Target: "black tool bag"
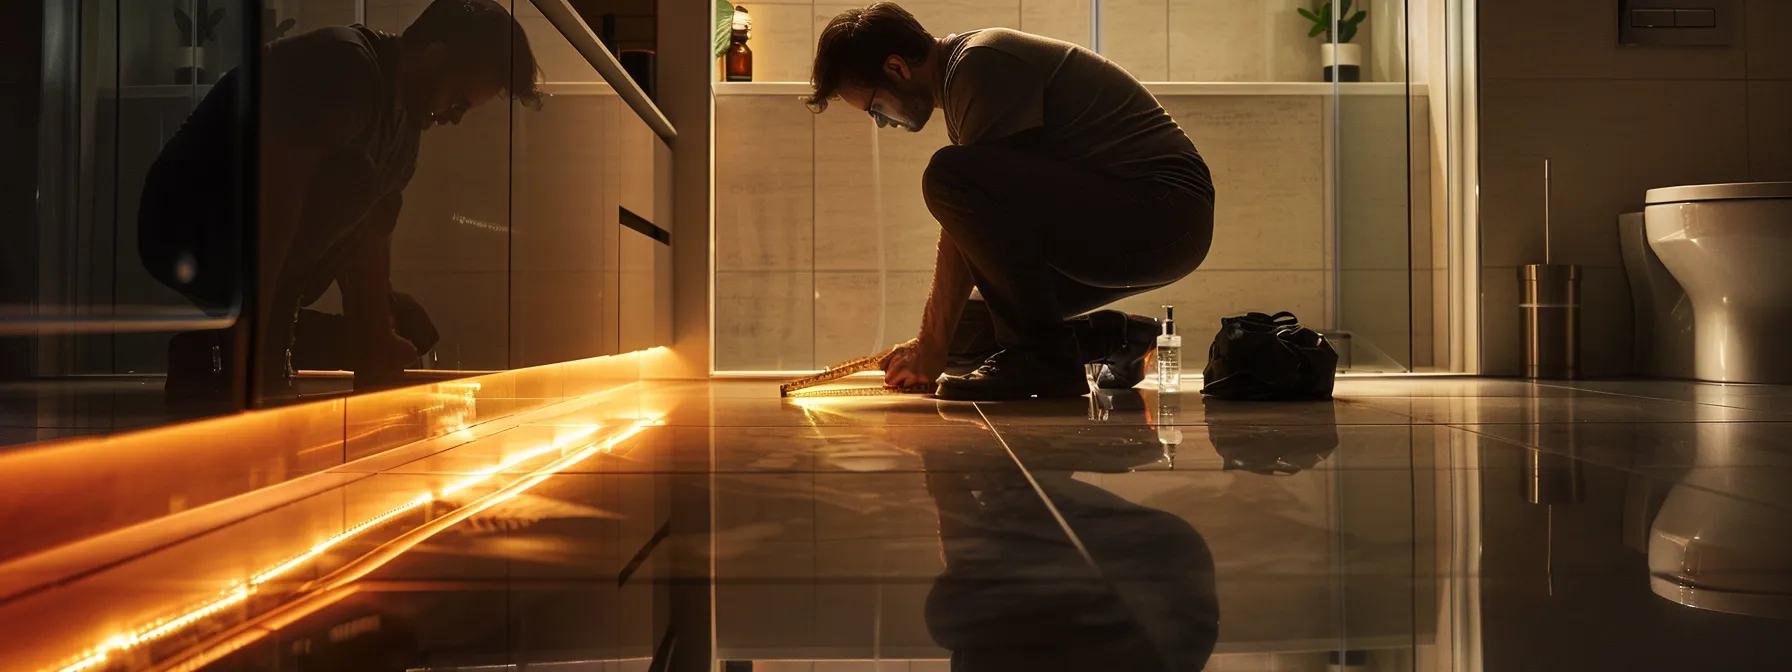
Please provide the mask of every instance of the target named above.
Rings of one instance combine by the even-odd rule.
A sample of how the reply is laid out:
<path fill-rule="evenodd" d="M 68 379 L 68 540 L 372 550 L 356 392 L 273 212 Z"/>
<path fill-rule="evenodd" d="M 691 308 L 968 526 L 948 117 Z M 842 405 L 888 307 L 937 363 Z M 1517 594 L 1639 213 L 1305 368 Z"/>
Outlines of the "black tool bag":
<path fill-rule="evenodd" d="M 1310 400 L 1331 398 L 1338 354 L 1319 333 L 1300 325 L 1293 313 L 1282 312 L 1272 315 L 1253 313 L 1222 319 L 1222 326 L 1211 345 L 1202 394 L 1224 399 L 1253 400 Z"/>

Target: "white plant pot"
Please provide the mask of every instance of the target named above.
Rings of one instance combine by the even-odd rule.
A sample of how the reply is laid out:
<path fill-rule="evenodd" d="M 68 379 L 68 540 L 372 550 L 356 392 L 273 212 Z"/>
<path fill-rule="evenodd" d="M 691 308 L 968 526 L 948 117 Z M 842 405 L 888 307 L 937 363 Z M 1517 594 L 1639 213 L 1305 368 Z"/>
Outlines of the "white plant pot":
<path fill-rule="evenodd" d="M 205 71 L 205 56 L 203 47 L 191 46 L 176 47 L 173 69 L 176 84 L 184 84 L 207 83 L 207 75 Z"/>
<path fill-rule="evenodd" d="M 1363 61 L 1362 45 L 1350 43 L 1337 44 L 1324 42 L 1321 46 L 1321 60 L 1323 81 L 1354 82 L 1361 81 L 1361 72 Z"/>

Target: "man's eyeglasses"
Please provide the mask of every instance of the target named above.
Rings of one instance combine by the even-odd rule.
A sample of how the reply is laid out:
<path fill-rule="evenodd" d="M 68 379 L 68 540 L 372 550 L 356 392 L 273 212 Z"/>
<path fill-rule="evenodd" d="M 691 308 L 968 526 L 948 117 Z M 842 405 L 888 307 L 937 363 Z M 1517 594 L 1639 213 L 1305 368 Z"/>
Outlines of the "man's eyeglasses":
<path fill-rule="evenodd" d="M 874 87 L 871 95 L 867 102 L 866 111 L 870 117 L 874 119 L 879 129 L 886 128 L 890 126 L 894 126 L 903 127 L 903 124 L 875 110 L 876 104 L 876 98 L 880 89 Z"/>

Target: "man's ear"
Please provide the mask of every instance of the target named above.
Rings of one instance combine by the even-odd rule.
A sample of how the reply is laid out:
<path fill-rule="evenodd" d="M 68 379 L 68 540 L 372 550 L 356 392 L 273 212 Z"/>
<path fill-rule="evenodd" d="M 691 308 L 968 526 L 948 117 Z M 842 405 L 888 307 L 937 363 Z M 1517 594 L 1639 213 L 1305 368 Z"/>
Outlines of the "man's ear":
<path fill-rule="evenodd" d="M 901 56 L 895 55 L 891 55 L 886 58 L 885 71 L 893 78 L 899 80 L 907 80 L 911 78 L 912 74 L 908 64 Z"/>

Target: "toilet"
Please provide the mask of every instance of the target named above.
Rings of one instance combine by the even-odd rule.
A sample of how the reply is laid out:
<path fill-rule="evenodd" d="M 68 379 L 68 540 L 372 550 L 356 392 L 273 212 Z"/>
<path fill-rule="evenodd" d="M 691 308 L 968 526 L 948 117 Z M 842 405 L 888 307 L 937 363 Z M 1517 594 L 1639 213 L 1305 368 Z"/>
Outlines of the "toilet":
<path fill-rule="evenodd" d="M 1618 219 L 1621 258 L 1631 293 L 1634 317 L 1632 371 L 1639 375 L 1656 378 L 1684 379 L 1693 377 L 1694 328 L 1693 311 L 1690 299 L 1648 244 L 1643 212 L 1621 214 Z"/>
<path fill-rule="evenodd" d="M 1711 382 L 1792 384 L 1792 262 L 1792 182 L 1760 182 L 1678 186 L 1646 191 L 1645 227 L 1648 244 L 1691 299 L 1694 320 L 1693 377 Z"/>

